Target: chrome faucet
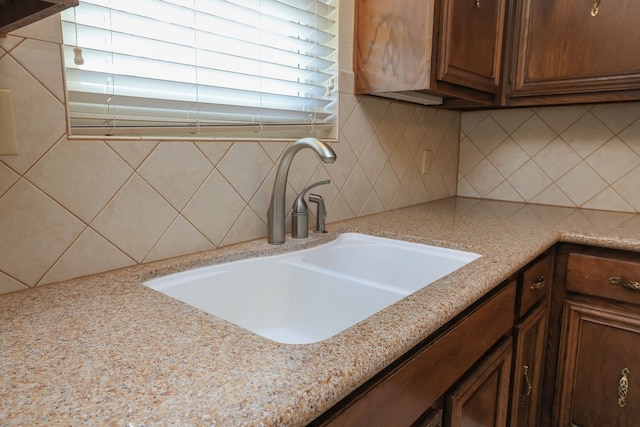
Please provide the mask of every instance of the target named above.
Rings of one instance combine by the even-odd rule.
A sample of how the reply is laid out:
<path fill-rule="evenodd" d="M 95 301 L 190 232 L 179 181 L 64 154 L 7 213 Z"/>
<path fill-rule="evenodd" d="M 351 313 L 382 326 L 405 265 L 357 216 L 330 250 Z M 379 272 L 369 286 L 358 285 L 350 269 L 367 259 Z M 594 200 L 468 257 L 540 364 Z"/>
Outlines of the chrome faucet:
<path fill-rule="evenodd" d="M 286 186 L 290 165 L 296 153 L 305 148 L 313 149 L 321 160 L 326 163 L 333 163 L 336 159 L 336 155 L 329 145 L 315 138 L 308 137 L 298 140 L 288 147 L 284 153 L 277 170 L 270 203 L 267 214 L 268 220 L 268 244 L 283 244 L 285 241 L 285 204 Z"/>

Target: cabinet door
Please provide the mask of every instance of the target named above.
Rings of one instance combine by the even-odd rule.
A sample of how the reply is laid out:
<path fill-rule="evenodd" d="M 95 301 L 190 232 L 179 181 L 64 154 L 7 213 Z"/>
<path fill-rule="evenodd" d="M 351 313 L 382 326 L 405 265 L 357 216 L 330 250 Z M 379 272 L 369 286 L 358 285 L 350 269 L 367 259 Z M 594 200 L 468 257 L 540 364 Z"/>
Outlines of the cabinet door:
<path fill-rule="evenodd" d="M 509 426 L 514 427 L 538 427 L 537 420 L 538 404 L 540 393 L 545 339 L 545 304 L 537 308 L 520 323 L 515 328 L 514 338 L 515 342 L 511 404 Z"/>
<path fill-rule="evenodd" d="M 409 1 L 405 0 L 359 0 L 356 2 L 354 63 L 355 83 L 355 92 L 359 94 L 382 92 L 418 90 L 428 89 L 430 83 L 433 34 L 434 0 Z"/>
<path fill-rule="evenodd" d="M 468 378 L 447 396 L 447 421 L 445 425 L 451 427 L 499 427 L 506 426 L 507 420 L 507 411 L 509 400 L 509 390 L 512 347 L 512 342 L 510 338 L 503 343 L 475 369 L 471 372 Z"/>
<path fill-rule="evenodd" d="M 557 415 L 557 425 L 562 426 L 591 427 L 612 426 L 621 427 L 636 427 L 640 425 L 640 316 L 628 313 L 569 300 L 565 305 L 559 372 L 557 385 L 558 393 L 556 397 Z"/>
<path fill-rule="evenodd" d="M 442 81 L 491 93 L 497 93 L 499 87 L 502 52 L 502 44 L 504 28 L 505 0 L 442 0 L 441 15 L 441 24 L 437 79 Z"/>
<path fill-rule="evenodd" d="M 640 1 L 636 0 L 595 1 L 587 0 L 525 0 L 516 2 L 515 24 L 515 71 L 512 84 L 512 95 L 548 95 L 605 91 L 640 88 L 640 58 L 638 54 Z M 593 9 L 594 4 L 600 4 L 596 14 Z"/>

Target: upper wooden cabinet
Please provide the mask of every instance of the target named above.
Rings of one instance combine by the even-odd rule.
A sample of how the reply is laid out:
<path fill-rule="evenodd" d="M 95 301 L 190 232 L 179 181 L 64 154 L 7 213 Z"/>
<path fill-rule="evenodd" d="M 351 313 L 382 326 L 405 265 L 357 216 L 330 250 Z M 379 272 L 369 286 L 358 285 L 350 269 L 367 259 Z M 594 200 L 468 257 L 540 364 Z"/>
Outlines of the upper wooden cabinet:
<path fill-rule="evenodd" d="M 78 0 L 49 0 L 45 1 L 39 0 L 0 0 L 0 35 L 3 35 L 56 13 L 70 7 L 78 5 Z"/>
<path fill-rule="evenodd" d="M 640 27 L 637 23 L 637 18 L 640 14 L 640 3 L 636 0 L 596 1 L 580 0 L 512 0 L 513 10 L 513 40 L 511 60 L 511 81 L 509 95 L 511 104 L 528 103 L 527 99 L 518 97 L 541 95 L 532 99 L 536 103 L 590 102 L 598 100 L 611 101 L 638 98 L 640 94 L 640 56 L 637 51 L 640 40 Z"/>
<path fill-rule="evenodd" d="M 500 87 L 500 76 L 505 7 L 505 0 L 357 0 L 356 5 L 354 61 L 355 73 L 355 93 L 360 94 L 372 94 L 405 91 L 421 91 L 448 97 L 464 99 L 486 105 L 495 105 Z"/>
<path fill-rule="evenodd" d="M 427 89 L 430 81 L 433 26 L 434 0 L 417 1 L 395 0 L 357 0 L 355 7 L 355 46 L 354 50 L 355 92 L 359 94 Z"/>
<path fill-rule="evenodd" d="M 505 0 L 442 0 L 438 12 L 439 32 L 437 40 L 437 66 L 436 89 L 441 81 L 493 94 L 498 92 L 500 84 L 500 74 L 504 28 Z"/>
<path fill-rule="evenodd" d="M 528 106 L 558 104 L 604 102 L 640 99 L 640 56 L 636 50 L 640 39 L 640 26 L 636 22 L 640 12 L 640 1 L 633 0 L 460 0 L 357 0 L 355 30 L 355 91 L 359 94 L 374 94 L 403 91 L 418 91 L 442 96 L 446 107 L 500 106 Z"/>

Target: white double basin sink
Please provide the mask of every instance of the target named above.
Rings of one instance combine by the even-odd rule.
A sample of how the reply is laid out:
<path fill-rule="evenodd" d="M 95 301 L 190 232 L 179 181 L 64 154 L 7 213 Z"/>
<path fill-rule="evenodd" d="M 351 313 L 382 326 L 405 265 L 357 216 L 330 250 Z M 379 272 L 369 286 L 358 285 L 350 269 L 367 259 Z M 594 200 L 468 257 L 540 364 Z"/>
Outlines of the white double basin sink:
<path fill-rule="evenodd" d="M 344 233 L 332 241 L 312 248 L 279 255 L 252 258 L 199 268 L 146 281 L 147 286 L 276 342 L 291 344 L 309 344 L 327 339 L 480 257 L 474 253 L 354 233 Z"/>

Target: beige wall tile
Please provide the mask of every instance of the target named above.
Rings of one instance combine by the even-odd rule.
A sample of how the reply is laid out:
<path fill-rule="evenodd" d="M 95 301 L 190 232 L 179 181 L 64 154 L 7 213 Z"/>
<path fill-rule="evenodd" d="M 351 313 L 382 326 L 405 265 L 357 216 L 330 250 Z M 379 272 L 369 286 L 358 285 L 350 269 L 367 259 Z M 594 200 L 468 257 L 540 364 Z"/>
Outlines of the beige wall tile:
<path fill-rule="evenodd" d="M 217 247 L 219 246 L 226 235 L 244 209 L 246 203 L 242 198 L 224 178 L 218 171 L 214 170 L 194 196 L 182 212 L 186 219 L 190 222 Z"/>
<path fill-rule="evenodd" d="M 267 234 L 267 228 L 265 224 L 255 212 L 251 208 L 247 206 L 243 211 L 222 241 L 221 246 L 229 245 L 240 242 L 256 239 Z"/>
<path fill-rule="evenodd" d="M 27 289 L 29 287 L 25 285 L 12 278 L 7 275 L 0 272 L 0 294 L 12 292 Z"/>
<path fill-rule="evenodd" d="M 59 44 L 31 39 L 27 39 L 13 50 L 11 54 L 27 71 L 31 75 L 52 93 L 61 102 L 65 102 L 64 84 L 62 75 L 58 73 L 51 73 L 51 70 L 57 70 L 63 67 L 60 54 L 60 48 Z"/>
<path fill-rule="evenodd" d="M 640 180 L 640 102 L 612 104 L 551 107 L 531 109 L 519 109 L 516 114 L 499 110 L 463 113 L 461 118 L 458 189 L 457 194 L 462 196 L 491 198 L 499 200 L 518 200 L 513 189 L 524 202 L 624 211 L 640 211 L 640 194 L 637 190 Z M 492 118 L 508 136 L 507 138 L 487 124 Z M 523 165 L 510 175 L 513 166 L 524 161 Z M 512 141 L 520 147 L 522 152 L 513 149 Z"/>
<path fill-rule="evenodd" d="M 138 168 L 142 163 L 153 151 L 159 143 L 155 141 L 124 141 L 115 140 L 105 142 L 128 163 L 134 169 Z"/>
<path fill-rule="evenodd" d="M 275 164 L 274 163 L 258 142 L 245 142 L 243 143 L 235 143 L 227 152 L 218 165 L 218 169 L 227 179 L 245 201 L 249 201 L 254 195 Z"/>
<path fill-rule="evenodd" d="M 568 143 L 574 151 L 584 159 L 590 155 L 614 136 L 614 134 L 596 118 L 591 113 L 587 113 L 579 119 L 565 131 L 561 135 L 562 139 Z"/>
<path fill-rule="evenodd" d="M 182 210 L 214 168 L 211 162 L 190 142 L 161 142 L 138 169 L 138 173 L 160 194 L 172 204 L 177 210 Z"/>
<path fill-rule="evenodd" d="M 22 179 L 9 190 L 0 200 L 0 236 L 2 236 L 2 245 L 0 245 L 0 270 L 14 279 L 29 286 L 35 285 L 46 273 L 65 250 L 80 234 L 86 226 L 66 210 L 28 182 Z"/>
<path fill-rule="evenodd" d="M 20 176 L 13 171 L 7 166 L 0 162 L 0 197 L 14 184 L 19 180 Z"/>
<path fill-rule="evenodd" d="M 135 261 L 126 255 L 92 229 L 87 228 L 62 256 L 43 278 L 40 282 L 43 284 L 61 281 L 80 276 L 93 274 L 96 271 L 104 271 L 134 265 Z"/>
<path fill-rule="evenodd" d="M 138 175 L 133 175 L 130 179 L 100 213 L 91 224 L 94 229 L 131 257 L 138 262 L 142 262 L 169 227 L 178 214 L 175 209 Z"/>
<path fill-rule="evenodd" d="M 63 139 L 50 150 L 25 176 L 33 183 L 84 221 L 88 223 L 92 220 L 115 194 L 131 175 L 132 169 L 114 152 L 103 141 L 70 141 Z"/>
<path fill-rule="evenodd" d="M 5 55 L 0 61 L 0 87 L 11 89 L 17 129 L 19 156 L 0 156 L 0 159 L 19 173 L 24 173 L 48 150 L 59 140 L 64 137 L 66 126 L 64 105 L 22 67 L 16 61 L 11 55 Z"/>
<path fill-rule="evenodd" d="M 210 241 L 182 216 L 178 216 L 151 251 L 145 259 L 146 262 L 169 258 L 180 255 L 185 253 L 203 251 L 216 248 Z"/>

